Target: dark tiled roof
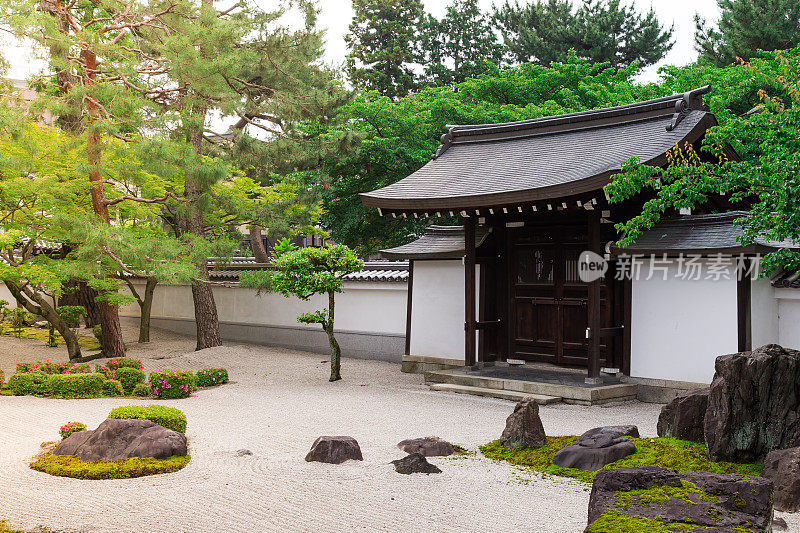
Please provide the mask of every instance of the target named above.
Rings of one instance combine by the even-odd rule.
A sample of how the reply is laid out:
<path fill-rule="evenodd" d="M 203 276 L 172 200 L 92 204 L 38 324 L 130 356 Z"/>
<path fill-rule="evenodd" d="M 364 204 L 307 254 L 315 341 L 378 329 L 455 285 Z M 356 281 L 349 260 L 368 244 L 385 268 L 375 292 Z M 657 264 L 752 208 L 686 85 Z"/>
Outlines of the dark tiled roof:
<path fill-rule="evenodd" d="M 796 247 L 789 243 L 778 243 L 760 240 L 751 245 L 744 246 L 738 239 L 742 232 L 740 226 L 735 223 L 737 219 L 747 215 L 746 211 L 732 211 L 727 213 L 682 216 L 661 220 L 651 229 L 644 232 L 633 245 L 615 250 L 619 253 L 689 253 L 700 254 L 705 253 L 716 254 L 763 253 L 785 247 Z"/>
<path fill-rule="evenodd" d="M 409 274 L 409 266 L 407 261 L 370 261 L 365 263 L 364 269 L 360 272 L 347 275 L 342 279 L 346 281 L 381 282 L 407 282 Z M 254 258 L 234 258 L 233 260 L 220 264 L 220 269 L 214 269 L 213 263 L 210 267 L 209 276 L 210 280 L 237 282 L 241 272 L 251 270 L 262 270 L 271 266 L 269 264 L 257 263 Z"/>
<path fill-rule="evenodd" d="M 499 206 L 583 193 L 598 190 L 609 182 L 611 174 L 619 170 L 624 162 L 637 155 L 644 164 L 666 165 L 665 153 L 677 144 L 697 141 L 716 120 L 702 103 L 703 88 L 688 93 L 617 107 L 512 123 L 474 126 L 451 126 L 442 138 L 442 144 L 433 160 L 409 176 L 389 186 L 361 195 L 365 205 L 397 211 L 446 210 Z"/>
<path fill-rule="evenodd" d="M 777 288 L 800 288 L 800 270 L 793 270 L 791 271 L 786 271 L 781 274 L 775 278 L 772 282 L 773 286 Z"/>
<path fill-rule="evenodd" d="M 465 252 L 465 236 L 463 226 L 440 226 L 432 225 L 427 228 L 425 234 L 408 244 L 393 248 L 380 251 L 382 256 L 391 259 L 451 259 L 463 257 Z M 488 226 L 477 226 L 476 231 L 476 247 L 483 243 L 489 232 Z"/>

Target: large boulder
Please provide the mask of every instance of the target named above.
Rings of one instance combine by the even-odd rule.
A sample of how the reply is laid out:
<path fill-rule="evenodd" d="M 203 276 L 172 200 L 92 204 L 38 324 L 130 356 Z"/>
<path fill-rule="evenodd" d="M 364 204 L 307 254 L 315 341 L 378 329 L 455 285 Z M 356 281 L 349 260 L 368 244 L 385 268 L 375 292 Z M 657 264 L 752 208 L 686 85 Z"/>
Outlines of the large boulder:
<path fill-rule="evenodd" d="M 507 418 L 506 425 L 500 439 L 503 446 L 507 448 L 523 447 L 534 448 L 544 445 L 546 440 L 546 435 L 539 414 L 539 407 L 533 398 L 526 398 L 517 403 L 513 413 Z"/>
<path fill-rule="evenodd" d="M 626 436 L 639 437 L 638 427 L 634 426 L 606 426 L 592 429 L 584 433 L 571 445 L 561 449 L 553 456 L 553 463 L 564 468 L 572 468 L 589 471 L 596 471 L 606 465 L 614 462 L 636 452 L 637 448 Z"/>
<path fill-rule="evenodd" d="M 391 462 L 395 467 L 396 472 L 403 474 L 422 473 L 428 474 L 435 473 L 441 473 L 441 470 L 435 465 L 429 463 L 423 455 L 418 453 L 412 453 L 401 459 L 395 460 Z"/>
<path fill-rule="evenodd" d="M 657 426 L 657 433 L 659 437 L 670 437 L 695 442 L 704 443 L 704 419 L 708 404 L 709 388 L 703 388 L 685 391 L 663 407 L 659 416 Z"/>
<path fill-rule="evenodd" d="M 767 345 L 752 351 L 726 355 L 716 358 L 715 375 L 710 388 L 709 400 L 704 422 L 705 441 L 711 458 L 717 461 L 748 462 L 761 461 L 769 451 L 800 446 L 800 352 L 775 345 Z"/>
<path fill-rule="evenodd" d="M 653 466 L 601 470 L 595 477 L 590 497 L 587 532 L 605 532 L 619 529 L 607 529 L 603 526 L 620 526 L 620 514 L 632 517 L 651 521 L 654 529 L 660 524 L 662 528 L 673 526 L 688 529 L 693 526 L 704 531 L 726 532 L 742 530 L 766 532 L 770 530 L 772 519 L 772 482 L 762 477 L 714 474 L 705 472 L 684 473 Z"/>
<path fill-rule="evenodd" d="M 114 461 L 136 457 L 161 459 L 174 456 L 187 456 L 187 440 L 184 434 L 166 428 L 148 420 L 116 419 L 107 419 L 96 429 L 74 433 L 62 441 L 53 451 L 53 455 L 74 455 L 85 461 Z"/>
<path fill-rule="evenodd" d="M 774 485 L 774 508 L 780 511 L 789 512 L 795 512 L 800 511 L 800 448 L 796 447 L 783 450 L 774 450 L 768 453 L 764 461 L 762 476 L 772 481 Z"/>
<path fill-rule="evenodd" d="M 304 459 L 309 462 L 313 461 L 334 464 L 339 464 L 348 460 L 364 460 L 359 446 L 357 442 L 354 438 L 347 436 L 320 436 L 313 444 L 311 449 Z"/>
<path fill-rule="evenodd" d="M 425 457 L 438 456 L 449 456 L 456 452 L 452 444 L 436 436 L 425 437 L 404 440 L 397 444 L 400 449 L 409 454 L 417 453 Z"/>

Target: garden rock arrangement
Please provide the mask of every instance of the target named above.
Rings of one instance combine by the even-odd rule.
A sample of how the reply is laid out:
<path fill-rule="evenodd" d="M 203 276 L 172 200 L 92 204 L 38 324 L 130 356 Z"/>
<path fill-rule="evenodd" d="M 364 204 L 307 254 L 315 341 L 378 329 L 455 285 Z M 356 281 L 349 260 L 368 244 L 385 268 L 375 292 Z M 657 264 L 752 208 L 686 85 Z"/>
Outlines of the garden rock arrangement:
<path fill-rule="evenodd" d="M 76 456 L 85 461 L 116 461 L 136 457 L 162 459 L 175 456 L 184 456 L 188 454 L 186 437 L 181 433 L 166 428 L 148 420 L 114 419 L 107 419 L 95 430 L 81 431 L 68 436 L 53 451 L 53 455 L 69 455 Z"/>
<path fill-rule="evenodd" d="M 405 457 L 391 462 L 395 467 L 396 472 L 403 474 L 423 473 L 427 474 L 436 473 L 441 473 L 441 470 L 435 465 L 429 463 L 423 455 L 419 453 L 412 453 Z"/>
<path fill-rule="evenodd" d="M 456 452 L 452 444 L 438 437 L 432 436 L 419 438 L 404 440 L 397 444 L 398 448 L 409 454 L 419 454 L 424 457 L 441 456 L 449 456 Z"/>
<path fill-rule="evenodd" d="M 614 462 L 636 452 L 637 448 L 626 436 L 639 437 L 638 427 L 634 426 L 609 426 L 591 429 L 580 436 L 573 444 L 558 451 L 553 458 L 553 463 L 564 468 L 573 468 L 588 471 L 596 471 L 606 465 Z"/>
<path fill-rule="evenodd" d="M 770 450 L 790 448 L 800 446 L 800 426 L 797 413 L 800 409 L 800 352 L 772 344 L 751 351 L 721 356 L 716 359 L 715 376 L 710 388 L 708 407 L 705 415 L 704 428 L 705 439 L 710 457 L 717 461 L 750 462 L 761 460 Z"/>
<path fill-rule="evenodd" d="M 503 446 L 507 448 L 525 447 L 532 448 L 539 447 L 545 444 L 546 440 L 546 435 L 539 414 L 539 406 L 532 398 L 526 398 L 517 403 L 513 413 L 507 418 L 506 425 L 500 439 Z"/>
<path fill-rule="evenodd" d="M 674 438 L 695 442 L 704 443 L 704 418 L 708 405 L 709 391 L 706 387 L 688 391 L 676 397 L 661 410 L 657 425 L 657 433 L 659 437 Z"/>
<path fill-rule="evenodd" d="M 762 476 L 774 482 L 774 508 L 780 511 L 789 512 L 795 512 L 800 511 L 800 448 L 796 447 L 788 449 L 770 451 L 765 458 Z"/>
<path fill-rule="evenodd" d="M 595 478 L 590 497 L 587 532 L 627 531 L 644 530 L 645 525 L 653 527 L 678 526 L 689 530 L 690 526 L 717 531 L 733 531 L 738 530 L 769 531 L 772 523 L 772 482 L 764 478 L 715 474 L 703 472 L 683 473 L 653 466 L 613 469 L 600 471 Z M 626 527 L 626 522 L 638 526 L 634 528 Z"/>
<path fill-rule="evenodd" d="M 348 436 L 320 436 L 313 444 L 311 449 L 304 459 L 309 462 L 313 461 L 334 464 L 340 464 L 345 461 L 350 460 L 363 460 L 362 452 L 356 440 Z"/>

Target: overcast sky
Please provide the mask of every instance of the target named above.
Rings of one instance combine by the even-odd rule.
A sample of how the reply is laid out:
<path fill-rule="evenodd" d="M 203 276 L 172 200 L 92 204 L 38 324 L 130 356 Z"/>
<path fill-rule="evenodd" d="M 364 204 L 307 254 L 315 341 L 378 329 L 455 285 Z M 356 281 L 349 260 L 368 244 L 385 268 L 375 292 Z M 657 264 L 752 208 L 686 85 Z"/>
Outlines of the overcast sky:
<path fill-rule="evenodd" d="M 718 17 L 717 0 L 633 0 L 634 4 L 643 11 L 653 7 L 662 22 L 667 25 L 674 24 L 675 28 L 674 38 L 676 42 L 674 47 L 661 63 L 665 64 L 685 64 L 695 59 L 696 55 L 693 49 L 694 24 L 693 19 L 695 12 L 712 21 Z M 320 25 L 327 30 L 326 61 L 336 65 L 341 64 L 346 53 L 346 46 L 343 39 L 353 14 L 351 0 L 320 0 L 321 10 Z M 35 60 L 25 44 L 6 41 L 4 47 L 4 54 L 11 64 L 9 78 L 25 78 L 41 67 L 41 63 Z M 422 0 L 427 10 L 436 16 L 441 16 L 450 0 Z M 502 0 L 478 0 L 484 10 L 489 10 L 494 2 L 502 3 Z M 645 77 L 651 79 L 655 76 L 658 65 L 649 69 Z M 256 0 L 265 7 L 276 4 L 270 0 Z"/>

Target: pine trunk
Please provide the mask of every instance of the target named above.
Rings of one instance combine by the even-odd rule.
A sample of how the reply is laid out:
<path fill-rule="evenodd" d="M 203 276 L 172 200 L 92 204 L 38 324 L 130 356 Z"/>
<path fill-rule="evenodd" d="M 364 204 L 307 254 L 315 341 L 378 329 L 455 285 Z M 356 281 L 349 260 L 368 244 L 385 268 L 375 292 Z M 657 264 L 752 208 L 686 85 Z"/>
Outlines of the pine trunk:
<path fill-rule="evenodd" d="M 61 297 L 59 304 L 63 306 L 83 306 L 85 311 L 84 318 L 86 327 L 91 328 L 101 323 L 100 316 L 100 311 L 97 304 L 97 291 L 88 286 L 85 281 L 72 279 L 63 284 L 65 289 Z"/>
<path fill-rule="evenodd" d="M 150 324 L 152 305 L 154 296 L 154 292 L 158 282 L 156 278 L 152 277 L 148 277 L 146 283 L 144 296 L 140 302 L 140 312 L 139 343 L 150 343 Z"/>
<path fill-rule="evenodd" d="M 269 256 L 263 240 L 263 236 L 260 228 L 256 226 L 252 226 L 249 231 L 249 240 L 255 260 L 259 263 L 265 263 L 269 262 Z"/>
<path fill-rule="evenodd" d="M 325 330 L 328 336 L 331 354 L 331 374 L 329 380 L 331 382 L 337 381 L 342 379 L 340 369 L 341 349 L 334 335 L 334 292 L 330 291 L 328 294 L 329 303 L 328 304 L 328 316 L 325 325 Z"/>

